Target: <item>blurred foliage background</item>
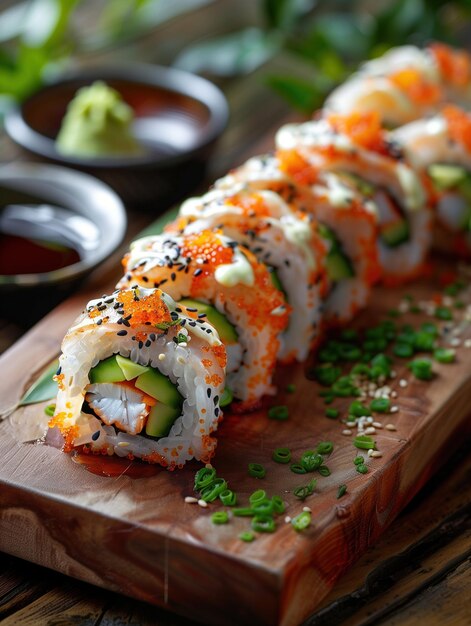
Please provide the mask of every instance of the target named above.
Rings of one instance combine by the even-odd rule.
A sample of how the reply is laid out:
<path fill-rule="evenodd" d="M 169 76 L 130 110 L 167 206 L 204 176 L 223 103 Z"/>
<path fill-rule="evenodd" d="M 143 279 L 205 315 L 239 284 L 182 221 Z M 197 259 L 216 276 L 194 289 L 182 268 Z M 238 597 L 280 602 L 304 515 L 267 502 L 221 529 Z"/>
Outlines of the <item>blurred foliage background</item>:
<path fill-rule="evenodd" d="M 171 57 L 164 61 L 182 68 L 209 76 L 222 78 L 251 72 L 261 67 L 277 55 L 284 54 L 294 58 L 302 72 L 284 74 L 267 72 L 263 78 L 270 87 L 301 111 L 307 113 L 319 107 L 328 91 L 348 76 L 362 60 L 382 54 L 388 47 L 410 43 L 421 45 L 434 38 L 462 46 L 470 32 L 471 0 L 254 0 L 240 3 L 239 22 L 232 31 L 230 19 L 223 33 L 208 22 L 205 35 L 193 42 L 175 40 Z M 176 18 L 207 5 L 220 7 L 226 0 L 30 0 L 11 2 L 3 0 L 0 5 L 0 104 L 22 100 L 39 87 L 44 80 L 77 59 L 115 48 L 127 42 L 145 38 L 148 33 L 169 23 Z"/>

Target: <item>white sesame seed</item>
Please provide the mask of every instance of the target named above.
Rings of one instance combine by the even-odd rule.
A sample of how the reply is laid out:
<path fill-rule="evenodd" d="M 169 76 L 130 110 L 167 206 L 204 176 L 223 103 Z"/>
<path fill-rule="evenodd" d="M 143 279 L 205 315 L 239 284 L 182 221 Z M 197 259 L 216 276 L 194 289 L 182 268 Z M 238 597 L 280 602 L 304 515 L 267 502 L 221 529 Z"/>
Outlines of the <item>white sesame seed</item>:
<path fill-rule="evenodd" d="M 379 429 L 383 428 L 383 427 L 382 423 L 375 421 L 372 423 L 372 427 L 373 425 L 374 427 Z"/>
<path fill-rule="evenodd" d="M 303 508 L 303 512 L 310 512 L 312 511 L 310 507 L 308 506 L 304 506 Z"/>
<path fill-rule="evenodd" d="M 166 356 L 164 353 L 160 353 L 158 356 L 159 361 L 161 361 L 165 360 Z"/>
<path fill-rule="evenodd" d="M 373 449 L 369 448 L 371 449 L 368 449 L 367 453 L 369 457 L 371 457 L 373 452 Z"/>
<path fill-rule="evenodd" d="M 127 447 L 131 444 L 129 442 L 125 441 L 122 441 L 118 442 L 117 446 L 120 447 Z"/>
<path fill-rule="evenodd" d="M 184 498 L 185 503 L 191 503 L 189 504 L 197 503 L 198 501 L 198 499 L 194 497 L 190 496 L 188 496 Z"/>
<path fill-rule="evenodd" d="M 450 341 L 450 345 L 454 347 L 458 347 L 461 343 L 461 340 L 457 337 L 453 337 Z"/>
<path fill-rule="evenodd" d="M 391 395 L 392 398 L 397 398 L 398 396 L 398 395 L 397 391 L 393 390 L 390 395 Z"/>
<path fill-rule="evenodd" d="M 213 469 L 213 467 L 211 463 L 206 463 L 205 466 L 206 469 Z"/>
<path fill-rule="evenodd" d="M 399 411 L 399 407 L 396 405 L 395 405 L 391 407 L 390 411 L 391 413 L 395 413 Z"/>
<path fill-rule="evenodd" d="M 208 507 L 208 503 L 204 500 L 201 499 L 197 501 L 198 505 L 203 508 L 207 508 Z"/>
<path fill-rule="evenodd" d="M 373 422 L 373 417 L 370 416 L 369 418 L 368 416 L 366 421 L 368 424 L 372 424 Z"/>
<path fill-rule="evenodd" d="M 390 423 L 386 425 L 385 428 L 390 431 L 395 431 L 397 430 L 396 426 Z"/>
<path fill-rule="evenodd" d="M 290 523 L 291 521 L 291 517 L 289 516 L 285 516 L 284 520 L 286 524 L 287 523 Z"/>
<path fill-rule="evenodd" d="M 464 347 L 467 348 L 471 348 L 471 339 L 466 339 L 464 342 Z"/>
<path fill-rule="evenodd" d="M 390 378 L 394 379 L 395 378 L 397 377 L 397 372 L 394 370 L 393 369 L 390 373 Z"/>
<path fill-rule="evenodd" d="M 374 458 L 379 458 L 383 456 L 383 453 L 381 451 L 375 450 L 371 450 L 371 454 L 370 456 Z"/>
<path fill-rule="evenodd" d="M 399 386 L 402 388 L 404 388 L 408 386 L 408 381 L 405 379 L 401 379 L 399 382 Z"/>
<path fill-rule="evenodd" d="M 364 432 L 365 435 L 371 435 L 376 434 L 376 429 L 373 427 L 368 427 Z"/>
<path fill-rule="evenodd" d="M 352 431 L 349 429 L 344 429 L 342 432 L 343 435 L 348 436 L 352 434 Z"/>

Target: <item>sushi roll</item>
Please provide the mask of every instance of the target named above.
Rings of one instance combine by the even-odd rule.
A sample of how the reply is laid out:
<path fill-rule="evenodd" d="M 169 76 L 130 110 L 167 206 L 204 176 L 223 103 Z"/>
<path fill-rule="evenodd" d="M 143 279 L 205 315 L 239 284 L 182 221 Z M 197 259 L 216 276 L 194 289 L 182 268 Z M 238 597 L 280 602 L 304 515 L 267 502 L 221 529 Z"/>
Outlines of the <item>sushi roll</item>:
<path fill-rule="evenodd" d="M 48 426 L 59 428 L 64 438 L 66 452 L 77 446 L 91 452 L 137 458 L 173 469 L 194 458 L 208 463 L 215 450 L 216 440 L 212 435 L 222 417 L 219 402 L 224 390 L 226 356 L 224 347 L 213 327 L 187 310 L 158 289 L 134 287 L 91 301 L 69 330 L 63 341 L 57 380 L 59 388 L 55 413 Z"/>
<path fill-rule="evenodd" d="M 393 134 L 394 139 L 401 147 L 416 170 L 426 178 L 429 195 L 429 201 L 435 212 L 437 220 L 434 236 L 436 246 L 445 251 L 457 253 L 461 256 L 470 256 L 471 252 L 471 115 L 459 108 L 451 105 L 444 108 L 441 113 L 431 118 L 417 121 L 397 129 Z"/>
<path fill-rule="evenodd" d="M 309 171 L 308 167 L 319 172 L 335 173 L 367 199 L 375 204 L 378 212 L 377 241 L 380 263 L 383 279 L 390 284 L 400 283 L 417 276 L 421 271 L 430 245 L 432 220 L 426 201 L 426 194 L 420 178 L 411 166 L 404 161 L 402 153 L 381 127 L 379 117 L 374 114 L 363 115 L 353 114 L 349 116 L 331 115 L 324 119 L 296 125 L 292 124 L 281 128 L 276 137 L 280 160 L 288 163 L 288 168 L 297 159 L 306 164 L 304 170 Z"/>
<path fill-rule="evenodd" d="M 250 191 L 240 191 L 234 194 L 232 190 L 214 189 L 200 198 L 192 198 L 183 203 L 180 210 L 180 216 L 173 226 L 185 234 L 197 233 L 202 230 L 220 228 L 224 234 L 252 251 L 259 261 L 266 264 L 275 286 L 284 294 L 291 308 L 290 323 L 281 336 L 281 344 L 278 358 L 285 363 L 294 360 L 303 361 L 319 340 L 322 318 L 322 302 L 327 286 L 324 262 L 326 248 L 309 215 L 297 215 L 279 195 L 270 190 Z"/>
<path fill-rule="evenodd" d="M 428 47 L 429 54 L 433 57 L 435 64 L 438 69 L 445 93 L 445 100 L 459 106 L 466 108 L 471 108 L 471 55 L 466 50 L 453 48 L 443 43 L 435 42 Z"/>
<path fill-rule="evenodd" d="M 123 261 L 125 274 L 118 286 L 122 288 L 134 285 L 152 286 L 164 289 L 171 297 L 198 313 L 198 319 L 204 319 L 213 324 L 226 347 L 228 357 L 227 370 L 227 387 L 240 403 L 239 408 L 251 408 L 258 403 L 263 395 L 274 393 L 272 378 L 280 343 L 279 335 L 285 330 L 289 320 L 290 307 L 286 303 L 283 293 L 274 285 L 269 271 L 249 250 L 220 233 L 206 230 L 199 233 L 183 236 L 168 234 L 140 239 L 133 243 L 129 253 Z"/>
<path fill-rule="evenodd" d="M 277 193 L 297 216 L 308 216 L 317 236 L 323 239 L 327 250 L 324 254 L 324 263 L 327 280 L 327 289 L 323 298 L 323 318 L 326 324 L 335 325 L 349 321 L 357 311 L 365 306 L 372 286 L 379 279 L 379 268 L 376 241 L 377 217 L 374 204 L 363 200 L 362 196 L 353 188 L 334 175 L 321 173 L 295 152 L 291 151 L 272 155 L 254 157 L 215 184 L 217 189 L 240 188 L 248 190 L 270 190 Z"/>

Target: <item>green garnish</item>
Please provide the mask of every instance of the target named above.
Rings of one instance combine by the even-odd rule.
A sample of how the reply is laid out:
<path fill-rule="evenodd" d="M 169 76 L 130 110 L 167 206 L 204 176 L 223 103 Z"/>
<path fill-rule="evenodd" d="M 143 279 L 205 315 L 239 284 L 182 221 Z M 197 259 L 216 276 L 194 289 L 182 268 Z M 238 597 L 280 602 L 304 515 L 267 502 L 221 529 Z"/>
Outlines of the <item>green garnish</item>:
<path fill-rule="evenodd" d="M 181 323 L 182 319 L 178 318 L 177 319 L 169 321 L 161 322 L 154 325 L 154 327 L 160 330 L 167 331 L 168 329 Z"/>
<path fill-rule="evenodd" d="M 296 497 L 303 501 L 310 495 L 312 495 L 316 485 L 317 481 L 316 479 L 312 479 L 307 485 L 296 487 L 293 492 Z"/>
<path fill-rule="evenodd" d="M 329 364 L 325 364 L 314 368 L 313 373 L 314 377 L 321 385 L 325 386 L 329 386 L 333 385 L 335 381 L 339 378 L 341 374 L 341 370 L 339 367 L 335 367 Z"/>
<path fill-rule="evenodd" d="M 216 500 L 220 495 L 223 492 L 227 489 L 227 483 L 224 479 L 220 478 L 216 478 L 211 484 L 204 488 L 200 490 L 200 495 L 201 499 L 207 502 L 212 502 Z"/>
<path fill-rule="evenodd" d="M 56 405 L 54 404 L 49 404 L 44 408 L 44 412 L 47 416 L 51 417 L 54 416 Z"/>
<path fill-rule="evenodd" d="M 249 463 L 248 466 L 248 472 L 251 477 L 259 478 L 260 479 L 265 477 L 266 475 L 266 471 L 264 467 L 260 464 L 258 463 Z"/>
<path fill-rule="evenodd" d="M 421 358 L 417 358 L 412 361 L 408 364 L 409 369 L 410 369 L 415 377 L 420 380 L 431 380 L 433 376 L 432 366 L 432 362 L 428 359 Z"/>
<path fill-rule="evenodd" d="M 360 456 L 358 456 L 354 458 L 353 463 L 356 465 L 363 464 L 364 462 L 364 457 Z"/>
<path fill-rule="evenodd" d="M 249 501 L 252 505 L 253 504 L 264 501 L 266 498 L 266 494 L 265 490 L 261 489 L 258 489 L 249 496 Z"/>
<path fill-rule="evenodd" d="M 276 420 L 284 420 L 288 419 L 289 415 L 288 407 L 285 405 L 275 406 L 271 407 L 268 411 L 268 418 Z"/>
<path fill-rule="evenodd" d="M 339 486 L 337 494 L 337 499 L 339 499 L 343 497 L 347 492 L 347 485 L 343 484 Z"/>
<path fill-rule="evenodd" d="M 447 307 L 441 306 L 437 306 L 434 314 L 436 318 L 445 321 L 449 321 L 453 319 L 453 314 L 451 310 Z"/>
<path fill-rule="evenodd" d="M 242 532 L 239 536 L 240 539 L 245 542 L 251 542 L 255 539 L 255 535 L 251 532 L 249 531 L 245 531 L 247 532 Z"/>
<path fill-rule="evenodd" d="M 327 418 L 334 419 L 338 417 L 339 415 L 339 410 L 335 408 L 327 408 L 325 411 L 325 415 Z"/>
<path fill-rule="evenodd" d="M 308 450 L 303 453 L 301 457 L 301 465 L 306 472 L 311 472 L 319 468 L 322 464 L 324 460 L 322 455 L 317 452 L 313 450 Z"/>
<path fill-rule="evenodd" d="M 272 501 L 274 510 L 277 514 L 282 514 L 285 510 L 285 506 L 283 501 L 281 497 L 276 495 L 272 497 Z"/>
<path fill-rule="evenodd" d="M 454 362 L 455 360 L 456 351 L 453 349 L 441 348 L 437 348 L 434 353 L 434 357 L 438 362 L 448 364 Z"/>
<path fill-rule="evenodd" d="M 373 439 L 369 436 L 367 435 L 359 435 L 354 438 L 353 442 L 354 446 L 360 449 L 366 449 L 366 450 L 375 448 L 375 443 Z"/>
<path fill-rule="evenodd" d="M 414 342 L 414 346 L 417 351 L 424 351 L 428 352 L 433 350 L 435 346 L 435 335 L 434 335 L 422 330 L 416 333 Z"/>
<path fill-rule="evenodd" d="M 330 441 L 323 441 L 318 444 L 316 448 L 316 452 L 321 455 L 329 455 L 333 452 L 334 446 L 334 444 Z"/>
<path fill-rule="evenodd" d="M 273 451 L 272 458 L 273 460 L 278 463 L 285 464 L 289 463 L 291 460 L 291 451 L 287 448 L 277 448 Z"/>
<path fill-rule="evenodd" d="M 290 464 L 290 470 L 294 473 L 300 474 L 304 474 L 308 472 L 307 471 L 303 465 L 299 464 L 300 463 Z"/>
<path fill-rule="evenodd" d="M 331 473 L 330 469 L 327 466 L 323 465 L 322 466 L 318 468 L 318 472 L 321 476 L 326 477 L 330 475 Z"/>
<path fill-rule="evenodd" d="M 250 507 L 240 507 L 242 508 L 237 508 L 232 510 L 232 514 L 236 517 L 251 517 L 255 514 L 254 513 L 253 509 Z"/>
<path fill-rule="evenodd" d="M 296 390 L 296 386 L 293 384 L 291 383 L 287 385 L 285 389 L 287 393 L 294 393 Z"/>
<path fill-rule="evenodd" d="M 232 402 L 233 398 L 233 393 L 231 389 L 227 387 L 225 387 L 219 401 L 219 406 L 222 408 L 228 405 Z"/>
<path fill-rule="evenodd" d="M 235 493 L 229 489 L 226 489 L 220 493 L 219 496 L 220 501 L 226 506 L 233 506 L 235 505 L 237 501 L 237 497 Z"/>
<path fill-rule="evenodd" d="M 216 478 L 216 470 L 213 468 L 208 468 L 204 467 L 197 471 L 195 475 L 194 484 L 194 491 L 200 491 L 214 482 Z"/>
<path fill-rule="evenodd" d="M 389 411 L 391 407 L 391 403 L 389 398 L 375 398 L 370 402 L 370 407 L 372 411 L 381 413 L 385 413 Z"/>
<path fill-rule="evenodd" d="M 414 355 L 414 351 L 413 347 L 410 343 L 401 342 L 394 344 L 393 350 L 393 354 L 398 357 L 403 358 L 409 358 Z"/>
<path fill-rule="evenodd" d="M 176 338 L 176 343 L 178 344 L 183 343 L 187 343 L 188 339 L 188 337 L 183 333 L 178 333 L 177 337 Z"/>
<path fill-rule="evenodd" d="M 229 521 L 229 517 L 227 512 L 223 511 L 217 511 L 212 514 L 211 519 L 212 523 L 218 525 L 225 524 Z"/>
<path fill-rule="evenodd" d="M 276 530 L 276 526 L 273 517 L 265 516 L 261 515 L 257 515 L 253 517 L 251 524 L 253 530 L 257 532 L 264 532 L 271 533 Z"/>
<path fill-rule="evenodd" d="M 368 467 L 364 464 L 360 464 L 356 465 L 356 470 L 358 473 L 365 474 L 368 472 Z"/>
<path fill-rule="evenodd" d="M 298 515 L 291 520 L 291 523 L 295 530 L 299 532 L 304 530 L 310 526 L 312 518 L 310 511 L 304 511 Z"/>
<path fill-rule="evenodd" d="M 359 401 L 354 401 L 350 404 L 349 409 L 349 414 L 354 416 L 357 417 L 370 416 L 371 412 L 369 408 L 364 405 Z"/>

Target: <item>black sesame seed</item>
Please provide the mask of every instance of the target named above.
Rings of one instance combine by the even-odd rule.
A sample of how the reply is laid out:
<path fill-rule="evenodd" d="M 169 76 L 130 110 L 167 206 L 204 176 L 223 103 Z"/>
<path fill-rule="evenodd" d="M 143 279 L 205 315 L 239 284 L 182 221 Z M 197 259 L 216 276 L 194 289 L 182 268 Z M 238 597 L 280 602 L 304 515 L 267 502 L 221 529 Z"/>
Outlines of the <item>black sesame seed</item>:
<path fill-rule="evenodd" d="M 56 372 L 56 374 L 58 377 L 61 373 L 61 368 L 60 366 Z"/>
<path fill-rule="evenodd" d="M 93 441 L 95 441 L 99 438 L 100 434 L 100 431 L 95 431 L 97 432 L 93 433 L 92 437 L 91 437 Z"/>
<path fill-rule="evenodd" d="M 103 321 L 102 319 L 98 319 L 96 322 L 97 325 L 101 325 Z"/>
<path fill-rule="evenodd" d="M 212 389 L 208 387 L 207 390 L 207 394 L 208 398 L 210 398 L 212 394 Z"/>
<path fill-rule="evenodd" d="M 125 330 L 121 330 L 117 332 L 118 337 L 119 336 L 123 336 L 127 335 L 127 332 L 129 332 Z"/>
<path fill-rule="evenodd" d="M 203 270 L 200 268 L 199 268 L 195 270 L 193 275 L 196 277 L 200 275 L 201 274 Z"/>

